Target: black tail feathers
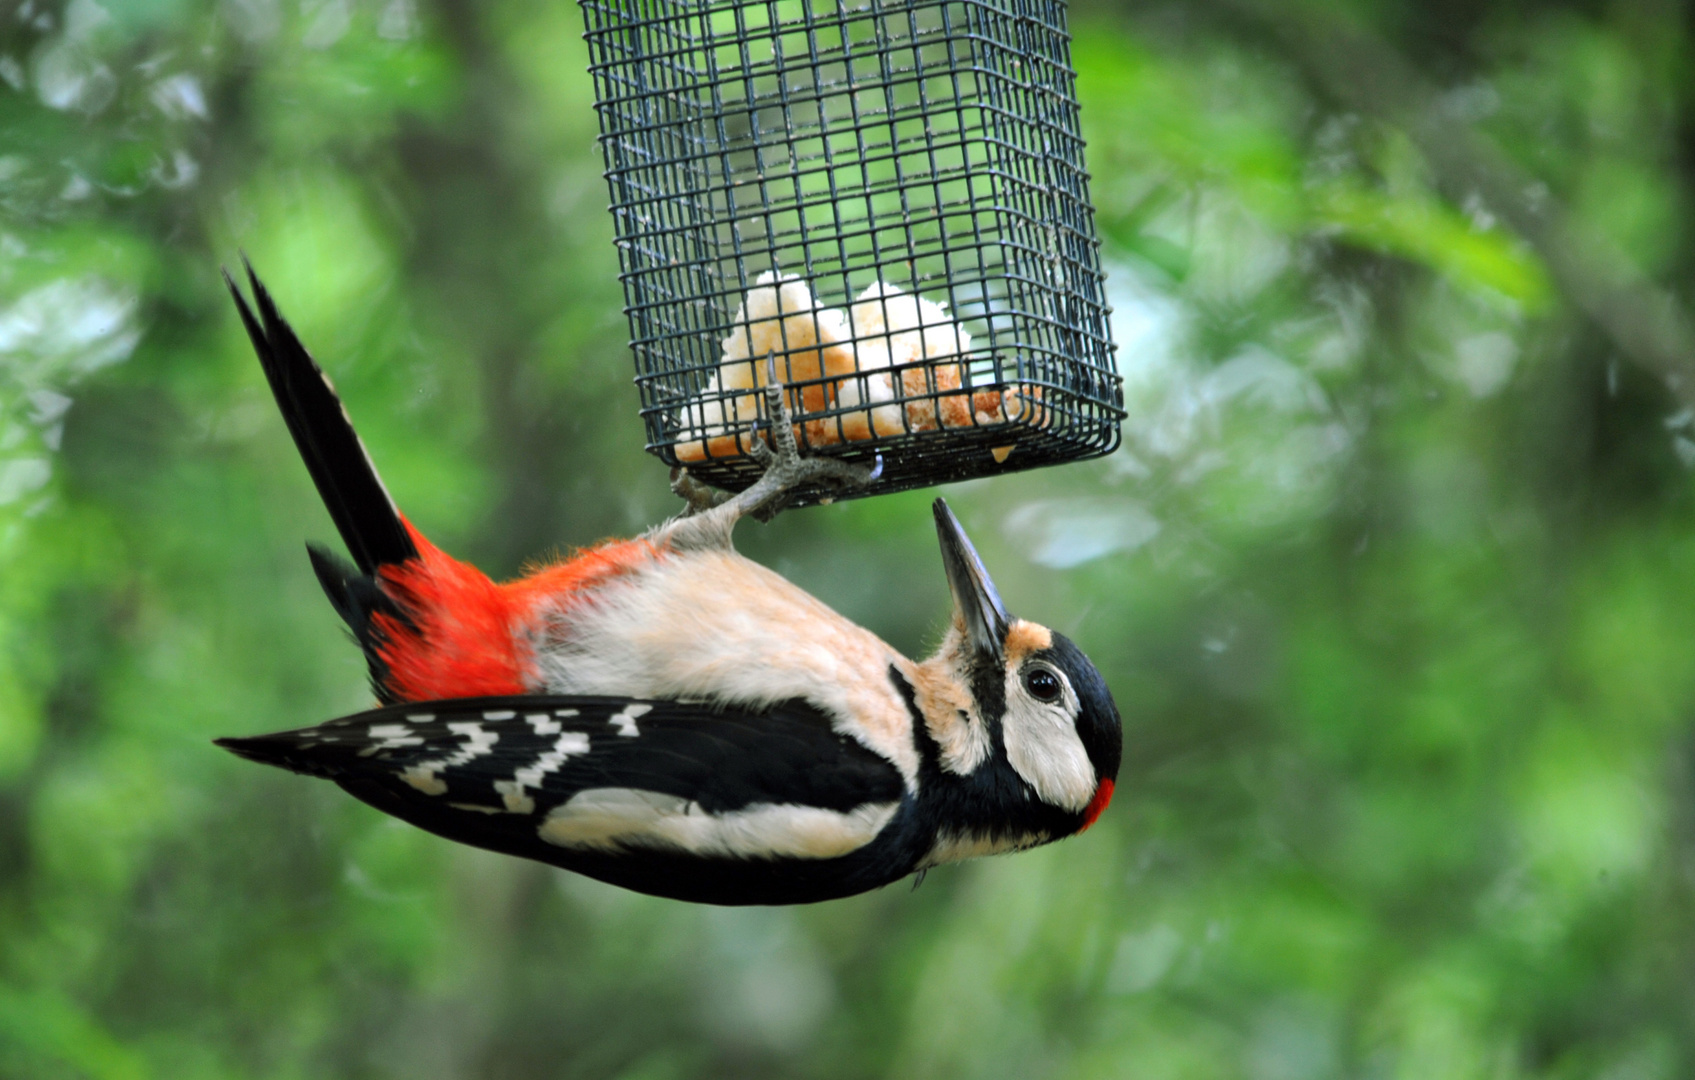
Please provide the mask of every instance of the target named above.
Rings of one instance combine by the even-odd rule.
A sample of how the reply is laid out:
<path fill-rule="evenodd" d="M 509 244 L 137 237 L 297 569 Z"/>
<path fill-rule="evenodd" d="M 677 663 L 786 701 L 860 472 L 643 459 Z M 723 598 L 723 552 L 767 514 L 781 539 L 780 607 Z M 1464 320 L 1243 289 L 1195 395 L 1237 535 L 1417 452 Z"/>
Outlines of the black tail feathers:
<path fill-rule="evenodd" d="M 278 311 L 269 293 L 243 258 L 258 317 L 226 271 L 224 276 L 284 419 L 330 515 L 358 568 L 320 546 L 307 545 L 311 561 L 324 591 L 366 655 L 374 692 L 383 703 L 392 702 L 371 616 L 379 612 L 406 619 L 395 603 L 381 590 L 374 576 L 377 568 L 417 558 L 417 550 L 331 384 Z"/>
<path fill-rule="evenodd" d="M 358 568 L 368 578 L 379 566 L 402 562 L 417 556 L 416 548 L 330 382 L 305 349 L 244 257 L 243 261 L 258 314 L 257 318 L 226 270 L 224 276 L 282 414 L 317 489 Z M 325 560 L 314 555 L 314 563 L 330 597 L 358 635 L 361 629 L 343 608 L 346 592 L 338 598 L 324 569 Z"/>
<path fill-rule="evenodd" d="M 334 762 L 321 753 L 315 755 L 311 752 L 317 744 L 310 738 L 311 730 L 247 737 L 216 738 L 213 743 L 245 759 L 290 770 L 305 775 L 334 779 L 340 771 Z"/>
<path fill-rule="evenodd" d="M 388 669 L 378 650 L 380 631 L 371 621 L 372 614 L 382 613 L 410 626 L 410 619 L 381 588 L 372 576 L 360 573 L 354 566 L 322 546 L 308 543 L 307 548 L 310 560 L 323 590 L 337 613 L 347 626 L 366 657 L 373 691 L 381 702 L 388 704 L 396 700 L 388 686 Z"/>

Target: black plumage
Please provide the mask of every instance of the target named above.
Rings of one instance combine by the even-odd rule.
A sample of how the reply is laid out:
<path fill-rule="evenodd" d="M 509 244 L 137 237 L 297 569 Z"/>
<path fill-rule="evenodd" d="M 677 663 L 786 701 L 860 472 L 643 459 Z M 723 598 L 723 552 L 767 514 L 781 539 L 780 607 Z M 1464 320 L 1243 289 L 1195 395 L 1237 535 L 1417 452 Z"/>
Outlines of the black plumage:
<path fill-rule="evenodd" d="M 920 854 L 918 837 L 898 827 L 847 857 L 788 861 L 757 857 L 717 858 L 645 842 L 594 850 L 548 843 L 538 831 L 552 812 L 586 790 L 631 790 L 687 800 L 691 814 L 721 815 L 762 807 L 796 806 L 849 814 L 864 807 L 908 802 L 901 776 L 886 760 L 833 729 L 827 717 L 805 701 L 788 701 L 762 711 L 727 710 L 696 702 L 535 695 L 451 700 L 384 707 L 300 730 L 216 741 L 244 758 L 335 781 L 358 798 L 385 812 L 450 839 L 543 861 L 641 891 L 708 903 L 802 902 L 849 894 L 900 877 Z"/>
<path fill-rule="evenodd" d="M 270 295 L 249 265 L 246 270 L 258 314 L 257 318 L 226 271 L 225 280 L 294 441 L 332 519 L 362 574 L 371 575 L 380 565 L 398 563 L 417 556 L 417 550 L 330 381 L 278 311 Z"/>
<path fill-rule="evenodd" d="M 418 551 L 331 382 L 300 341 L 249 264 L 244 262 L 257 313 L 257 317 L 227 272 L 223 275 L 293 440 L 334 523 L 358 568 L 318 544 L 307 544 L 310 560 L 323 590 L 367 657 L 371 685 L 380 702 L 393 703 L 371 616 L 379 612 L 402 620 L 406 616 L 380 588 L 373 576 L 379 567 L 417 558 Z"/>

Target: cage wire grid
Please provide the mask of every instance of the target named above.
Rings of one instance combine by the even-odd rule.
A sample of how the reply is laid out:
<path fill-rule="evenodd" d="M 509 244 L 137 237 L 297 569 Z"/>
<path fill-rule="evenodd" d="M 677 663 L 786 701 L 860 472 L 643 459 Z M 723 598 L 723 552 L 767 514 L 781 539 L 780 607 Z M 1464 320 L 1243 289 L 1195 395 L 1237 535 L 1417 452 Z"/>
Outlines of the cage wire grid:
<path fill-rule="evenodd" d="M 1053 0 L 582 0 L 648 450 L 715 486 L 740 491 L 762 471 L 747 450 L 768 419 L 759 385 L 773 376 L 783 382 L 803 451 L 884 466 L 876 484 L 849 492 L 803 491 L 797 502 L 873 494 L 1099 456 L 1117 448 L 1122 410 L 1083 156 L 1063 1 Z"/>

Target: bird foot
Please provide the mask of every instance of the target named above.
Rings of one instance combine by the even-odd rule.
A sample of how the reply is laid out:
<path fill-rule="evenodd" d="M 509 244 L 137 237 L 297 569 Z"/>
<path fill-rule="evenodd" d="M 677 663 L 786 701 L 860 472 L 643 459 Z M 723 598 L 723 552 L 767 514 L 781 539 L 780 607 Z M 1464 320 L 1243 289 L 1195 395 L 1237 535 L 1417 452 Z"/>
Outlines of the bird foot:
<path fill-rule="evenodd" d="M 727 545 L 735 522 L 745 515 L 767 523 L 787 506 L 797 488 L 822 482 L 837 487 L 863 486 L 872 483 L 882 474 L 881 456 L 871 468 L 824 457 L 801 456 L 783 386 L 773 379 L 764 389 L 768 420 L 765 431 L 757 434 L 750 446 L 750 454 L 765 470 L 753 485 L 732 497 L 691 478 L 685 469 L 673 469 L 671 489 L 689 505 L 682 515 L 662 528 L 671 542 L 684 546 Z"/>
<path fill-rule="evenodd" d="M 801 457 L 783 385 L 772 381 L 764 388 L 769 423 L 769 441 L 755 440 L 750 449 L 751 454 L 765 469 L 759 481 L 731 501 L 745 500 L 740 513 L 767 523 L 787 506 L 795 490 L 805 485 L 822 482 L 841 488 L 869 485 L 881 475 L 881 458 L 871 467 L 852 464 L 827 457 Z"/>

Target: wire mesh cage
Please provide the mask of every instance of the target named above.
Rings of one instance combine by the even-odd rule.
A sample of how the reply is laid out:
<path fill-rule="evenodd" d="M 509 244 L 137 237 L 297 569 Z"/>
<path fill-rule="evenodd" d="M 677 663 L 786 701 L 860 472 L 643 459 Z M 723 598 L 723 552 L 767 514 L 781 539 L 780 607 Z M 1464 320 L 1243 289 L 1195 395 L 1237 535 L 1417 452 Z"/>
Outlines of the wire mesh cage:
<path fill-rule="evenodd" d="M 749 450 L 769 430 L 763 385 L 780 380 L 802 450 L 883 466 L 876 484 L 844 495 L 872 494 L 1097 456 L 1116 449 L 1123 415 L 1083 159 L 1063 0 L 582 0 L 649 451 L 714 486 L 740 491 L 761 473 Z"/>

